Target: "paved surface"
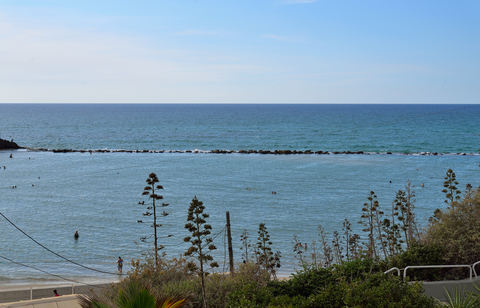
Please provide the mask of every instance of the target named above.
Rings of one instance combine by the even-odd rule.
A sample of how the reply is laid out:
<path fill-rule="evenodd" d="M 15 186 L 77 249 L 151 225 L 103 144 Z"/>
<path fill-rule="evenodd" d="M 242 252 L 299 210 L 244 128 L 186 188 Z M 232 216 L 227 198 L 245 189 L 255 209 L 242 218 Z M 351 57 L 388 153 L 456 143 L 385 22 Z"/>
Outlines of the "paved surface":
<path fill-rule="evenodd" d="M 76 295 L 66 295 L 68 296 L 53 297 L 42 299 L 35 300 L 23 301 L 12 303 L 4 304 L 0 304 L 0 308 L 81 308 L 77 300 Z"/>
<path fill-rule="evenodd" d="M 39 285 L 4 286 L 0 287 L 0 305 L 3 303 L 10 303 L 22 301 L 53 298 L 53 291 L 55 288 L 60 296 L 76 294 L 84 294 L 90 292 L 98 293 L 103 289 L 110 286 L 110 283 L 100 283 L 102 284 L 76 285 L 61 284 Z"/>

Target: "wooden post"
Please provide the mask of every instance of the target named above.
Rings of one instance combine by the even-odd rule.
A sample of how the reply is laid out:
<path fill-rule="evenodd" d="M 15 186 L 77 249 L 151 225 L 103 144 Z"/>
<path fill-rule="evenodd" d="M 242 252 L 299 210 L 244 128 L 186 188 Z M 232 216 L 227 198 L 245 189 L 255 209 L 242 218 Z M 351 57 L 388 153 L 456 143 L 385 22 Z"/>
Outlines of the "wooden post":
<path fill-rule="evenodd" d="M 230 224 L 230 216 L 228 210 L 226 213 L 226 222 L 227 222 L 226 226 L 227 230 L 228 246 L 229 260 L 230 269 L 230 273 L 233 277 L 234 275 L 234 268 L 233 253 L 232 240 Z"/>

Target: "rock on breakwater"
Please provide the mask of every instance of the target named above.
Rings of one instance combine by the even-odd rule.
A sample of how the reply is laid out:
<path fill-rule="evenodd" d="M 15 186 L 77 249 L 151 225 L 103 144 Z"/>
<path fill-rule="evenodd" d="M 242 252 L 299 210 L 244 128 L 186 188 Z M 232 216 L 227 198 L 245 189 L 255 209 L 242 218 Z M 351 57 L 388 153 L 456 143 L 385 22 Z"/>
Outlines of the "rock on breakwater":
<path fill-rule="evenodd" d="M 8 140 L 0 139 L 0 150 L 18 149 L 21 149 L 21 147 L 16 144 L 13 140 L 9 141 Z"/>

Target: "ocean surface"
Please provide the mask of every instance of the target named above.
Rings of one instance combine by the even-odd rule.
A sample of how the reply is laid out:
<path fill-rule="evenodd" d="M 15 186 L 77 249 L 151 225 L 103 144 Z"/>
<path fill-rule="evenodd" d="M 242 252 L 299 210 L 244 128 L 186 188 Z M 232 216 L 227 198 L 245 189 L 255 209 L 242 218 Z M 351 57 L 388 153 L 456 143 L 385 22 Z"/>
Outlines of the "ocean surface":
<path fill-rule="evenodd" d="M 164 104 L 152 105 L 134 104 L 92 105 L 70 104 L 0 104 L 0 138 L 11 140 L 28 149 L 0 152 L 0 212 L 24 233 L 0 216 L 0 285 L 37 281 L 72 281 L 91 282 L 117 279 L 115 260 L 120 256 L 127 261 L 141 257 L 141 252 L 152 248 L 153 244 L 138 243 L 140 237 L 149 236 L 153 231 L 145 221 L 142 191 L 148 176 L 152 171 L 159 177 L 168 216 L 161 219 L 160 240 L 168 257 L 177 257 L 189 247 L 182 240 L 188 234 L 185 228 L 188 207 L 194 195 L 205 204 L 217 248 L 213 256 L 222 270 L 226 269 L 225 211 L 230 211 L 235 262 L 241 262 L 240 235 L 246 229 L 255 243 L 259 223 L 266 223 L 274 249 L 282 252 L 281 274 L 287 275 L 300 266 L 293 253 L 293 235 L 308 243 L 319 239 L 317 228 L 321 224 L 331 237 L 334 230 L 341 231 L 343 219 L 349 219 L 354 230 L 363 237 L 359 222 L 362 206 L 371 190 L 376 193 L 381 207 L 390 207 L 397 191 L 403 189 L 407 180 L 412 181 L 416 195 L 416 216 L 423 227 L 436 208 L 445 208 L 443 186 L 445 172 L 450 168 L 455 170 L 461 191 L 467 183 L 479 186 L 480 105 L 316 105 Z M 283 155 L 243 154 L 214 154 L 209 152 L 216 149 L 229 151 L 252 150 L 327 151 L 331 152 L 362 151 L 366 154 L 305 154 Z M 53 153 L 53 149 L 93 150 L 92 154 L 85 152 Z M 78 242 L 72 236 L 77 229 L 80 235 Z M 77 264 L 105 272 L 93 271 Z"/>

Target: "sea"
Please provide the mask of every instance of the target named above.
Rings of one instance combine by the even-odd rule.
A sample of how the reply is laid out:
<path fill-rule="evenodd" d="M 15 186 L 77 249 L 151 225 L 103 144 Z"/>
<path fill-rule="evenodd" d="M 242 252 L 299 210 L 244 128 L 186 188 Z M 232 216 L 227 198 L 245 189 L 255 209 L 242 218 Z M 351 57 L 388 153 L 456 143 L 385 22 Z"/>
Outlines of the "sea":
<path fill-rule="evenodd" d="M 203 202 L 216 248 L 211 254 L 219 264 L 218 271 L 228 271 L 226 212 L 230 215 L 235 264 L 242 262 L 241 233 L 247 231 L 253 248 L 257 240 L 259 223 L 265 223 L 274 250 L 282 253 L 279 275 L 289 275 L 301 267 L 294 249 L 294 238 L 308 245 L 310 255 L 313 241 L 319 242 L 318 227 L 322 225 L 330 240 L 335 230 L 341 233 L 343 220 L 348 219 L 354 232 L 366 239 L 359 222 L 362 208 L 371 190 L 376 194 L 381 208 L 388 212 L 397 193 L 410 181 L 415 193 L 415 211 L 419 226 L 426 227 L 434 209 L 447 207 L 442 191 L 445 174 L 449 168 L 455 172 L 460 190 L 464 191 L 467 184 L 480 186 L 480 105 L 412 104 L 0 104 L 0 138 L 14 141 L 24 149 L 0 151 L 0 285 L 54 282 L 88 283 L 120 279 L 115 263 L 120 255 L 125 261 L 124 274 L 131 270 L 130 261 L 143 258 L 143 253 L 153 251 L 153 242 L 142 243 L 139 238 L 152 236 L 151 217 L 144 215 L 148 200 L 142 195 L 149 173 L 156 173 L 163 188 L 161 192 L 168 216 L 160 216 L 159 239 L 165 258 L 179 258 L 189 247 L 184 238 L 190 234 L 185 228 L 188 207 L 194 197 Z M 77 229 L 81 237 L 76 241 L 73 236 Z"/>

